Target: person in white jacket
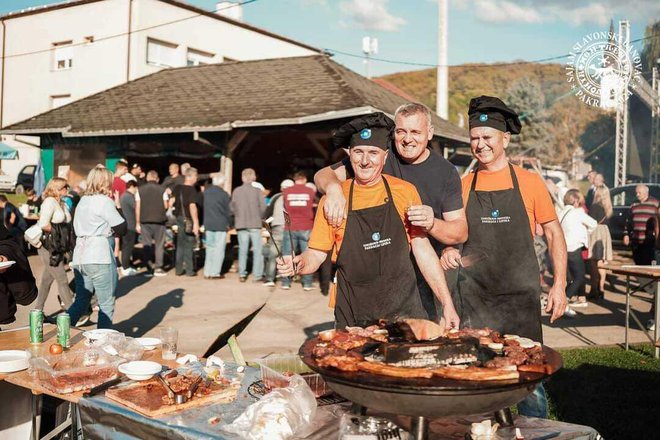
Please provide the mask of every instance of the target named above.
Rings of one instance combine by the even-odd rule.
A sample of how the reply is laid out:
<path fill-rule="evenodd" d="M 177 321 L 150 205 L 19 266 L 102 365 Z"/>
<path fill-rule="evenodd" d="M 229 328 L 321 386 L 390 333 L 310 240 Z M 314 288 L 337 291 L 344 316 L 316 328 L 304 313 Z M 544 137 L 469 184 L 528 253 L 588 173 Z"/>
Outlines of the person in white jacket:
<path fill-rule="evenodd" d="M 568 281 L 568 286 L 566 292 L 569 302 L 573 307 L 578 306 L 586 306 L 586 300 L 582 294 L 585 283 L 585 266 L 581 251 L 589 247 L 589 235 L 597 226 L 597 221 L 588 215 L 581 205 L 581 197 L 580 192 L 576 189 L 571 189 L 565 195 L 563 200 L 565 205 L 559 214 L 560 223 L 565 237 L 568 254 L 568 274 L 570 278 Z"/>

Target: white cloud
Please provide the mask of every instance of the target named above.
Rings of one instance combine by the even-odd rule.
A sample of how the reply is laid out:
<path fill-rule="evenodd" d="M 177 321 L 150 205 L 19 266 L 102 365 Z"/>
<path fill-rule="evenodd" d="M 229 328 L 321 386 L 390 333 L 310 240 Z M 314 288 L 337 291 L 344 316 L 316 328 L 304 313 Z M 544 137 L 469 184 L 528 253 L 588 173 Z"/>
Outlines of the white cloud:
<path fill-rule="evenodd" d="M 539 23 L 543 21 L 543 18 L 535 8 L 528 6 L 521 6 L 509 1 L 501 0 L 477 0 L 475 3 L 476 17 L 482 21 L 494 23 Z"/>
<path fill-rule="evenodd" d="M 385 31 L 396 31 L 402 26 L 406 24 L 406 20 L 390 13 L 387 8 L 388 4 L 388 0 L 351 0 L 349 1 L 342 1 L 339 5 L 340 10 L 343 14 L 347 15 L 354 24 L 366 30 Z"/>
<path fill-rule="evenodd" d="M 630 0 L 626 2 L 619 0 L 518 0 L 514 1 L 504 0 L 477 0 L 473 6 L 477 19 L 483 22 L 490 23 L 512 24 L 519 23 L 565 22 L 575 26 L 590 24 L 604 27 L 614 17 L 632 20 L 641 20 L 645 23 L 660 17 L 660 0 Z"/>

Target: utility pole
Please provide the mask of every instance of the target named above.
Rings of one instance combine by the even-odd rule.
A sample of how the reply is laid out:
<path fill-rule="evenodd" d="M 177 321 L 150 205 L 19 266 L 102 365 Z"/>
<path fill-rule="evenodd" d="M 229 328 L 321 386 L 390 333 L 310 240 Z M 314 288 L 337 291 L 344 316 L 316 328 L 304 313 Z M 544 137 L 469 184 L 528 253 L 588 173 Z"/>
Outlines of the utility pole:
<path fill-rule="evenodd" d="M 652 71 L 652 87 L 655 92 L 654 101 L 652 104 L 652 125 L 651 148 L 651 158 L 649 166 L 649 174 L 650 182 L 657 183 L 660 181 L 660 103 L 660 79 L 657 65 L 660 63 L 660 59 L 658 59 Z"/>
<path fill-rule="evenodd" d="M 616 124 L 615 163 L 614 187 L 620 186 L 626 183 L 628 142 L 628 83 L 624 78 L 627 72 L 619 72 L 620 87 L 618 87 L 620 94 L 617 101 Z M 629 23 L 626 19 L 619 22 L 618 54 L 629 54 Z"/>
<path fill-rule="evenodd" d="M 438 59 L 437 74 L 436 97 L 436 113 L 442 118 L 448 120 L 448 69 L 447 62 L 448 30 L 448 0 L 438 0 Z"/>
<path fill-rule="evenodd" d="M 366 66 L 366 77 L 371 80 L 370 61 L 370 56 L 378 53 L 378 42 L 377 38 L 373 38 L 368 36 L 362 38 L 362 50 L 365 55 L 365 59 L 364 62 Z"/>

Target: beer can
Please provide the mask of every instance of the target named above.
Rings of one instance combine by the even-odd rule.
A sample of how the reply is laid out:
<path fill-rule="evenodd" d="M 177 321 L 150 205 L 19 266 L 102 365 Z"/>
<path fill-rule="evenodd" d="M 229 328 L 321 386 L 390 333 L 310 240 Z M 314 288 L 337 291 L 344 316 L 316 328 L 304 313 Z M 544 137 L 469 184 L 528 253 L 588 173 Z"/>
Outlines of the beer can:
<path fill-rule="evenodd" d="M 34 309 L 29 312 L 30 344 L 38 344 L 43 342 L 43 330 L 44 314 L 42 310 Z"/>
<path fill-rule="evenodd" d="M 70 316 L 67 312 L 63 312 L 57 315 L 57 342 L 63 347 L 68 348 L 70 343 Z"/>

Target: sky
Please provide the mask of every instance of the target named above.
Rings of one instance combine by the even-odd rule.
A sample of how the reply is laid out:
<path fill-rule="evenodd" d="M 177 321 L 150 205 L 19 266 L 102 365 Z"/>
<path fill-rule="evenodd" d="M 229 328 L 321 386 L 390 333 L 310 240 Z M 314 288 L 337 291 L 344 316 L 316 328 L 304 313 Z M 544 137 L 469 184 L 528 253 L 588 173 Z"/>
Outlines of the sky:
<path fill-rule="evenodd" d="M 518 0 L 449 0 L 448 37 L 448 64 L 508 62 L 521 60 L 532 61 L 564 55 L 585 36 L 593 32 L 608 30 L 610 19 L 614 19 L 616 25 L 621 18 L 630 20 L 631 40 L 643 38 L 646 25 L 660 19 L 660 1 L 656 0 Z M 334 59 L 361 74 L 366 73 L 362 50 L 362 38 L 366 36 L 377 38 L 379 49 L 374 57 L 395 62 L 371 61 L 371 73 L 375 76 L 403 71 L 416 70 L 437 64 L 437 43 L 438 9 L 436 0 L 256 0 L 242 6 L 245 22 L 334 53 Z M 38 0 L 0 0 L 0 14 L 40 5 L 58 3 L 62 1 Z M 216 8 L 216 0 L 187 0 L 187 2 L 210 11 Z M 641 43 L 635 43 L 636 48 L 641 49 Z"/>

